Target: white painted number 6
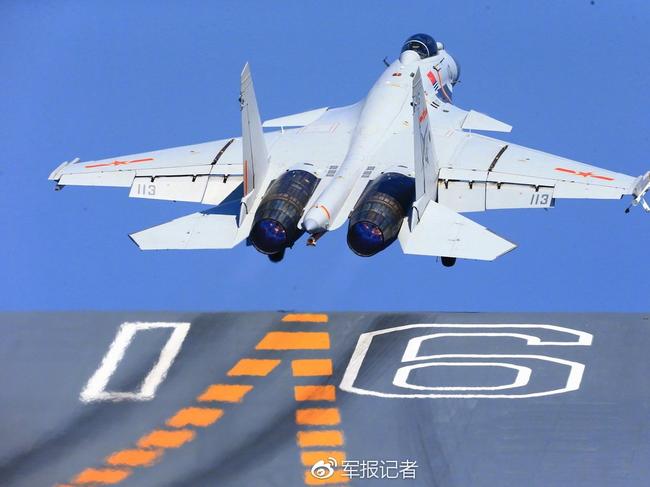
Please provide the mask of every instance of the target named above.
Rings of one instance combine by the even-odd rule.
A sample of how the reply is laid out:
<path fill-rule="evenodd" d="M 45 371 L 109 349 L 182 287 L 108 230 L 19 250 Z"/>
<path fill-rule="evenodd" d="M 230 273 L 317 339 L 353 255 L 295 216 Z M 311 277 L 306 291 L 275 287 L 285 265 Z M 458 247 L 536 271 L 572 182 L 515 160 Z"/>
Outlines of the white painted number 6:
<path fill-rule="evenodd" d="M 341 390 L 353 393 L 388 398 L 469 398 L 518 399 L 552 395 L 579 390 L 585 367 L 582 363 L 540 353 L 530 354 L 486 353 L 421 355 L 420 351 L 424 344 L 435 345 L 432 341 L 442 338 L 462 338 L 459 345 L 470 343 L 467 338 L 481 339 L 508 338 L 512 346 L 512 338 L 524 341 L 526 347 L 566 346 L 591 346 L 593 336 L 586 332 L 554 325 L 538 324 L 411 324 L 364 333 L 360 336 L 340 385 Z M 417 384 L 411 376 L 415 371 L 435 367 L 465 368 L 469 374 L 471 368 L 487 376 L 496 369 L 514 370 L 516 374 L 511 382 L 493 384 L 489 379 L 483 378 L 484 384 L 430 385 Z M 401 359 L 388 375 L 377 375 L 377 364 L 390 366 L 390 360 L 387 347 L 403 347 L 408 338 Z M 549 336 L 560 338 L 551 340 L 541 338 Z M 424 332 L 418 336 L 411 336 L 419 331 Z M 364 362 L 369 364 L 364 370 Z"/>

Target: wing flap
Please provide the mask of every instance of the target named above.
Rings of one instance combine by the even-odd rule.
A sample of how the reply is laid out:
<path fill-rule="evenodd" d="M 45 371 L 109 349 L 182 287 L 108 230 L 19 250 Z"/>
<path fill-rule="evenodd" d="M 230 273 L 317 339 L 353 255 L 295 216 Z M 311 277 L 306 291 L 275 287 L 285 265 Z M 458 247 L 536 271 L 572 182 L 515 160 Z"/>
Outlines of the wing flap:
<path fill-rule="evenodd" d="M 210 175 L 197 176 L 186 175 L 182 176 L 144 177 L 134 177 L 128 197 L 137 198 L 191 202 L 217 205 L 227 198 L 242 182 L 242 176 Z"/>
<path fill-rule="evenodd" d="M 514 249 L 516 245 L 493 233 L 484 227 L 438 203 L 430 202 L 427 206 L 418 224 L 411 230 L 405 220 L 399 235 L 399 239 L 404 253 L 418 255 L 454 257 L 459 258 L 491 261 Z"/>

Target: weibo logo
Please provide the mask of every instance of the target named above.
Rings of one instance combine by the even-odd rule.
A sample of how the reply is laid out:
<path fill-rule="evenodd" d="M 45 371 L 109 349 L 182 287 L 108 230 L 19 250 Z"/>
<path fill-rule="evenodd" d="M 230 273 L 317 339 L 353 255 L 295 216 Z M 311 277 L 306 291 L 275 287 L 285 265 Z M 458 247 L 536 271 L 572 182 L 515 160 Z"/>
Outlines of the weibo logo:
<path fill-rule="evenodd" d="M 329 457 L 327 461 L 321 460 L 317 461 L 311 468 L 311 475 L 318 479 L 329 479 L 334 473 L 334 468 L 338 466 L 335 458 Z"/>

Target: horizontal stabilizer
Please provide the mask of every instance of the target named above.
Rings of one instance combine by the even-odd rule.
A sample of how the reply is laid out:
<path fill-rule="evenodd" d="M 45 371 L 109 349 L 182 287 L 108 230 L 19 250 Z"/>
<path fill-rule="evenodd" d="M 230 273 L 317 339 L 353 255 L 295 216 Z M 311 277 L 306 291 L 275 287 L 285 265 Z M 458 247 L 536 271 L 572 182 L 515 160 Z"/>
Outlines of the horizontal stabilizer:
<path fill-rule="evenodd" d="M 131 238 L 141 250 L 201 249 L 231 249 L 246 237 L 238 228 L 236 215 L 222 207 L 216 207 L 207 211 L 191 214 L 160 225 L 131 234 Z M 234 211 L 238 210 L 237 205 L 230 204 L 225 206 L 232 207 Z"/>
<path fill-rule="evenodd" d="M 471 110 L 467 115 L 464 120 L 461 127 L 462 129 L 471 130 L 476 130 L 500 132 L 511 132 L 512 126 L 477 111 Z"/>
<path fill-rule="evenodd" d="M 403 225 L 398 238 L 405 254 L 452 257 L 468 259 L 485 260 L 490 261 L 514 249 L 516 245 L 491 232 L 484 227 L 440 204 L 432 201 L 427 206 L 419 222 L 411 230 L 407 221 Z"/>
<path fill-rule="evenodd" d="M 265 121 L 262 125 L 264 127 L 302 127 L 310 124 L 320 118 L 329 108 L 326 107 L 299 113 L 286 116 Z"/>

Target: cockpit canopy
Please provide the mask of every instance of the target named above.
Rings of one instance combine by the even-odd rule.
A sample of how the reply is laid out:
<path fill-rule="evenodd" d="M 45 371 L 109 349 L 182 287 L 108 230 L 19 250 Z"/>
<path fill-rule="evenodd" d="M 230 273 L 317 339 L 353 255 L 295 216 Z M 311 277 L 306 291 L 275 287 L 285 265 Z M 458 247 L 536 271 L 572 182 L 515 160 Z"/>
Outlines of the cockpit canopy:
<path fill-rule="evenodd" d="M 438 49 L 436 41 L 428 34 L 419 33 L 411 36 L 407 39 L 402 48 L 401 53 L 410 50 L 415 51 L 420 57 L 422 59 L 434 56 L 438 53 Z"/>

